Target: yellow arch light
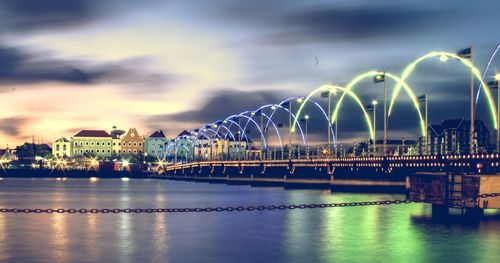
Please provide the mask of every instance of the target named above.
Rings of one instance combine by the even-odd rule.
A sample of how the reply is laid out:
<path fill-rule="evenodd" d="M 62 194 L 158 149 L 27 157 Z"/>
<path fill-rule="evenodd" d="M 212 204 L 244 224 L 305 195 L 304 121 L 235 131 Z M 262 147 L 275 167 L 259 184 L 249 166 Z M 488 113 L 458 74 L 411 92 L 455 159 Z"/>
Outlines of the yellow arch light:
<path fill-rule="evenodd" d="M 422 136 L 426 136 L 427 132 L 426 124 L 420 109 L 420 105 L 417 97 L 410 86 L 403 79 L 392 74 L 387 72 L 372 71 L 368 71 L 357 76 L 352 80 L 348 84 L 345 88 L 347 91 L 351 91 L 359 82 L 366 78 L 370 78 L 381 74 L 385 74 L 385 76 L 390 78 L 397 82 L 401 89 L 401 86 L 409 96 L 418 114 L 420 122 Z M 343 99 L 347 92 L 344 92 L 336 105 L 333 113 L 331 118 L 332 124 L 337 120 L 339 111 L 342 104 Z"/>
<path fill-rule="evenodd" d="M 403 82 L 411 75 L 417 65 L 421 62 L 427 59 L 438 57 L 441 61 L 445 61 L 449 58 L 454 58 L 460 61 L 460 62 L 471 70 L 475 78 L 480 81 L 480 82 L 484 88 L 484 94 L 486 95 L 490 111 L 494 124 L 494 128 L 497 129 L 498 127 L 498 121 L 496 115 L 496 109 L 494 101 L 489 88 L 486 82 L 482 78 L 480 72 L 469 60 L 462 58 L 454 53 L 439 51 L 435 51 L 424 55 L 414 61 L 405 68 L 400 78 Z M 401 88 L 401 84 L 397 83 L 395 88 L 392 94 L 391 102 L 389 106 L 388 116 L 392 111 L 394 103 L 396 99 L 399 94 Z"/>
<path fill-rule="evenodd" d="M 332 85 L 327 84 L 321 86 L 314 90 L 310 93 L 308 95 L 303 101 L 296 114 L 296 117 L 293 123 L 292 132 L 295 132 L 295 128 L 298 120 L 303 109 L 311 97 L 322 91 L 336 92 L 337 90 L 341 90 L 355 101 L 359 106 L 363 112 L 370 135 L 370 139 L 374 139 L 374 135 L 372 123 L 369 115 L 360 99 L 354 92 L 350 91 L 343 87 Z"/>

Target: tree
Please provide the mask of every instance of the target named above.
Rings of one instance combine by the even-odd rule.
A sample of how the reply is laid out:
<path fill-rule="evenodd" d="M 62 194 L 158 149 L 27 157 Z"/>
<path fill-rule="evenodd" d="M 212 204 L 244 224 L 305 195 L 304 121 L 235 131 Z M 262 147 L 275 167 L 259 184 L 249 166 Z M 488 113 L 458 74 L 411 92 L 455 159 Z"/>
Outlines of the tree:
<path fill-rule="evenodd" d="M 19 146 L 16 147 L 16 155 L 20 158 L 33 158 L 36 156 L 46 157 L 51 155 L 51 148 L 46 144 L 42 144 L 24 143 L 23 145 Z"/>

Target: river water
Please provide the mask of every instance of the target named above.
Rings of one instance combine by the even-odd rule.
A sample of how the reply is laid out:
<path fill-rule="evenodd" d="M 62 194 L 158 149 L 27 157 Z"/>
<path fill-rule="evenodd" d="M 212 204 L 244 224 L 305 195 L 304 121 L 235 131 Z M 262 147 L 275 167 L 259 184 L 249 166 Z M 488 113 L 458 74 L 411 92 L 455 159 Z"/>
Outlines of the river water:
<path fill-rule="evenodd" d="M 495 213 L 478 223 L 449 222 L 433 221 L 430 217 L 430 206 L 423 204 L 405 204 L 405 205 L 253 212 L 165 214 L 0 214 L 0 262 L 240 262 L 500 262 L 500 221 Z M 0 183 L 0 207 L 19 208 L 151 208 L 290 204 L 379 200 L 405 198 L 400 195 L 368 194 L 343 194 L 317 190 L 285 190 L 281 188 L 265 188 L 157 180 L 136 180 L 102 179 L 95 182 L 85 179 L 69 179 L 63 182 L 52 179 L 18 179 L 4 178 Z"/>

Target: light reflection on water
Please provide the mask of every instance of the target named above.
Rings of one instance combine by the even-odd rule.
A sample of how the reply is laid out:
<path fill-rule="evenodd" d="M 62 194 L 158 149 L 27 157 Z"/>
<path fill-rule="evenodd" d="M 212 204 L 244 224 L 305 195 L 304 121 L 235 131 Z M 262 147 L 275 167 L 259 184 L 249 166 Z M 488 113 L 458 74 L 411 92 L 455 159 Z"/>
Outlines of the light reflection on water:
<path fill-rule="evenodd" d="M 254 262 L 258 261 L 287 262 L 352 262 L 373 261 L 396 262 L 493 262 L 497 260 L 497 252 L 500 245 L 500 220 L 495 216 L 476 224 L 448 223 L 437 222 L 430 220 L 430 206 L 421 203 L 395 206 L 377 206 L 285 211 L 214 213 L 166 214 L 86 214 L 0 214 L 0 262 L 223 262 Z M 155 180 L 134 180 L 126 181 L 108 179 L 92 182 L 82 179 L 69 179 L 63 182 L 50 179 L 5 179 L 0 182 L 0 207 L 19 208 L 125 208 L 190 207 L 312 203 L 380 200 L 405 198 L 399 195 L 332 194 L 328 191 L 298 190 L 284 190 L 280 188 L 257 188 Z"/>

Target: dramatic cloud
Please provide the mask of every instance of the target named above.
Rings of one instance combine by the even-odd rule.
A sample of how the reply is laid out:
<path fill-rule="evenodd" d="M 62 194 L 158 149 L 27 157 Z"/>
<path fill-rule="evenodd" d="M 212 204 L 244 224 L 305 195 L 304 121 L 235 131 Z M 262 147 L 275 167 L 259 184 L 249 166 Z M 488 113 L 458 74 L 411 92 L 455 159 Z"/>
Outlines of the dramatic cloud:
<path fill-rule="evenodd" d="M 30 118 L 22 117 L 10 117 L 8 118 L 1 118 L 0 121 L 0 133 L 2 133 L 9 136 L 18 136 L 21 134 L 20 129 L 21 131 L 21 126 L 25 124 L 29 119 Z"/>
<path fill-rule="evenodd" d="M 4 47 L 0 46 L 0 83 L 4 84 L 23 84 L 47 82 L 60 82 L 86 85 L 95 83 L 99 81 L 113 83 L 122 83 L 124 87 L 132 88 L 135 90 L 140 89 L 143 94 L 154 91 L 164 84 L 179 80 L 174 76 L 147 70 L 148 58 L 140 58 L 123 61 L 113 62 L 105 62 L 66 60 L 37 52 L 28 51 L 22 48 L 8 47 Z M 141 66 L 138 70 L 137 66 Z"/>
<path fill-rule="evenodd" d="M 3 12 L 2 20 L 4 24 L 3 26 L 17 30 L 31 30 L 44 29 L 48 27 L 62 27 L 76 25 L 81 25 L 81 23 L 88 22 L 94 18 L 93 1 L 85 0 L 66 0 L 62 1 L 56 0 L 46 0 L 42 1 L 36 0 L 5 0 L 0 3 L 0 8 Z"/>
<path fill-rule="evenodd" d="M 364 41 L 371 39 L 377 39 L 414 34 L 426 28 L 430 25 L 438 24 L 446 15 L 439 10 L 426 9 L 413 7 L 411 8 L 401 8 L 397 6 L 390 8 L 384 5 L 367 5 L 353 6 L 321 7 L 289 14 L 278 18 L 276 26 L 283 31 L 271 34 L 270 38 L 281 43 L 288 43 L 296 41 L 328 41 L 353 40 Z"/>
<path fill-rule="evenodd" d="M 156 116 L 152 117 L 151 120 L 156 122 L 161 121 L 166 121 L 182 123 L 209 123 L 233 114 L 248 110 L 253 110 L 264 104 L 273 103 L 278 103 L 281 98 L 279 91 L 255 91 L 251 92 L 247 91 L 227 90 L 221 90 L 212 95 L 206 102 L 200 105 L 197 110 L 192 110 L 170 115 Z"/>

